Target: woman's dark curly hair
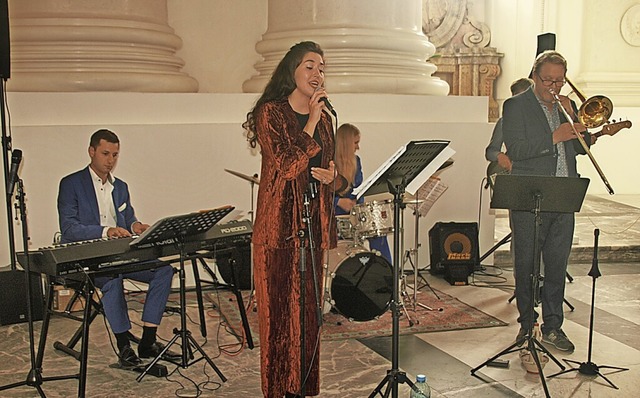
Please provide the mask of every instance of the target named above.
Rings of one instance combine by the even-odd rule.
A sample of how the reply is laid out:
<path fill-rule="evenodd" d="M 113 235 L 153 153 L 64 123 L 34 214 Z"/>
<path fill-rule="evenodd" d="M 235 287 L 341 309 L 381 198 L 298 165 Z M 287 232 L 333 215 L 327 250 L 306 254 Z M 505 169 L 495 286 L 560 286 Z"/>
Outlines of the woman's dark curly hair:
<path fill-rule="evenodd" d="M 247 132 L 247 140 L 250 144 L 252 148 L 256 148 L 257 140 L 255 121 L 256 113 L 263 104 L 269 101 L 287 97 L 296 89 L 295 76 L 295 71 L 302 61 L 305 54 L 312 52 L 316 53 L 324 57 L 323 51 L 317 43 L 309 41 L 305 41 L 296 44 L 290 48 L 278 65 L 272 75 L 270 80 L 267 84 L 262 95 L 257 101 L 252 110 L 248 112 L 246 120 L 242 125 Z"/>

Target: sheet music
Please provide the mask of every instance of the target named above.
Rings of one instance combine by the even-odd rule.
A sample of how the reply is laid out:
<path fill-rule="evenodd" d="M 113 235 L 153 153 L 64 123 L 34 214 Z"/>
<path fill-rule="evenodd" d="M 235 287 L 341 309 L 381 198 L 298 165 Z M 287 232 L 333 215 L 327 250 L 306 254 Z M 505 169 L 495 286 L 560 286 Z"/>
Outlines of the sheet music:
<path fill-rule="evenodd" d="M 421 216 L 425 216 L 439 197 L 448 189 L 448 186 L 438 177 L 431 176 L 423 186 L 418 189 L 417 193 L 416 198 L 424 200 L 418 207 L 418 214 Z"/>

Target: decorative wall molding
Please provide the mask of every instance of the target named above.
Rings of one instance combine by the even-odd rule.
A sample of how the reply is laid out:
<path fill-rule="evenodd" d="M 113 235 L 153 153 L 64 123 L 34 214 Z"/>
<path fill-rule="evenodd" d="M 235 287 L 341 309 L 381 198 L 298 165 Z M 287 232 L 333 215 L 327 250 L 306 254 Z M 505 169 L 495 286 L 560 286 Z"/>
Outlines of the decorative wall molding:
<path fill-rule="evenodd" d="M 488 116 L 490 122 L 499 119 L 499 107 L 494 94 L 494 84 L 501 71 L 499 63 L 503 55 L 492 47 L 488 47 L 492 35 L 487 25 L 471 17 L 468 11 L 469 3 L 465 0 L 425 0 L 423 7 L 423 30 L 430 40 L 436 47 L 436 55 L 429 60 L 439 68 L 434 75 L 441 78 L 449 83 L 452 95 L 488 96 L 489 100 Z"/>
<path fill-rule="evenodd" d="M 630 45 L 636 47 L 640 47 L 640 4 L 635 4 L 628 9 L 624 14 L 621 20 L 620 24 L 620 28 L 621 34 L 624 40 Z"/>

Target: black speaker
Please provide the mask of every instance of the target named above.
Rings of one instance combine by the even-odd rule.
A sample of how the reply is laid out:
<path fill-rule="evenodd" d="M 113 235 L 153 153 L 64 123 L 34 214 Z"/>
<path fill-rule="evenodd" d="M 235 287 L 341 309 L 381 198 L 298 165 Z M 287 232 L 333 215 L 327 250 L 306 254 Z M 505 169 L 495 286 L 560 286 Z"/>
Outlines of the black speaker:
<path fill-rule="evenodd" d="M 462 274 L 461 269 L 466 271 L 467 276 L 474 272 L 479 266 L 478 223 L 459 223 L 451 222 L 447 223 L 437 222 L 429 232 L 430 254 L 431 261 L 430 272 L 433 274 L 443 274 L 450 277 L 446 279 L 453 284 L 449 279 L 462 279 Z"/>
<path fill-rule="evenodd" d="M 10 45 L 9 30 L 8 7 L 8 0 L 0 0 L 0 78 L 8 79 L 10 76 Z"/>
<path fill-rule="evenodd" d="M 239 290 L 247 290 L 251 289 L 251 248 L 249 239 L 246 243 L 215 250 L 215 258 L 217 267 L 220 274 L 227 284 L 234 284 L 234 278 Z"/>
<path fill-rule="evenodd" d="M 14 270 L 0 272 L 0 325 L 8 325 L 27 321 L 26 284 L 24 271 L 16 270 Z M 44 304 L 41 279 L 38 274 L 32 274 L 31 279 L 31 289 L 32 317 L 33 321 L 37 321 L 42 320 Z"/>

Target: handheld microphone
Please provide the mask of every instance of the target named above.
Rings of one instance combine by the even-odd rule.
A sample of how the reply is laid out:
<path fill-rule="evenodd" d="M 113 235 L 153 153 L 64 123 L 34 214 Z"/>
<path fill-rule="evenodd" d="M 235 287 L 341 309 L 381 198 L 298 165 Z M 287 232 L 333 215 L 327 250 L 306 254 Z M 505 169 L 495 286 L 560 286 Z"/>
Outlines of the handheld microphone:
<path fill-rule="evenodd" d="M 336 118 L 337 116 L 337 114 L 329 100 L 325 97 L 323 97 L 319 100 L 323 102 L 324 102 L 325 105 L 331 114 L 333 114 Z"/>
<path fill-rule="evenodd" d="M 12 158 L 7 185 L 7 195 L 12 197 L 15 185 L 18 179 L 18 169 L 20 164 L 22 160 L 22 152 L 19 148 L 12 151 Z"/>

